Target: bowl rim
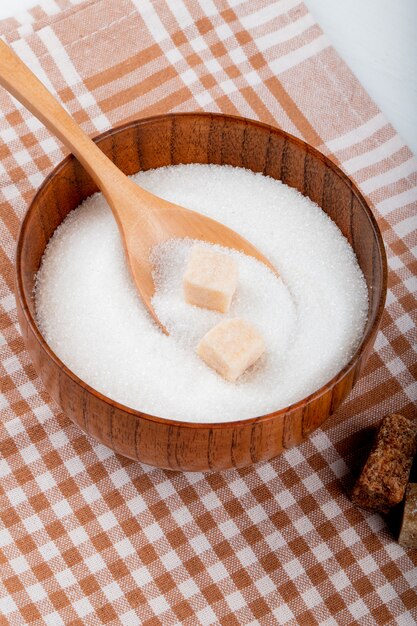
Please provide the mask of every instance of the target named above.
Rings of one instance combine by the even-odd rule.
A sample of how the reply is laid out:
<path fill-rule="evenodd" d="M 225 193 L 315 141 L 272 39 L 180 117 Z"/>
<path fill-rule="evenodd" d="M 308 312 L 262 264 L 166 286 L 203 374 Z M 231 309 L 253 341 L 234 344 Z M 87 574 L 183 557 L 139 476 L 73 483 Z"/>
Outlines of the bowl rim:
<path fill-rule="evenodd" d="M 31 201 L 22 221 L 18 234 L 15 265 L 15 290 L 28 325 L 52 361 L 75 383 L 109 406 L 138 418 L 172 427 L 219 430 L 247 426 L 265 422 L 305 408 L 312 400 L 318 400 L 350 373 L 363 354 L 372 338 L 378 331 L 385 305 L 387 290 L 387 258 L 382 236 L 378 224 L 368 203 L 352 179 L 328 157 L 310 144 L 278 127 L 245 117 L 220 113 L 194 111 L 196 112 L 179 112 L 155 115 L 143 118 L 136 118 L 109 129 L 92 138 L 94 142 L 98 143 L 118 133 L 139 126 L 145 126 L 161 120 L 189 117 L 220 118 L 264 129 L 271 134 L 277 134 L 299 145 L 320 159 L 341 179 L 348 185 L 364 209 L 378 243 L 379 261 L 382 266 L 382 286 L 374 321 L 364 333 L 351 358 L 339 372 L 315 391 L 294 403 L 275 411 L 257 416 L 237 420 L 205 422 L 194 422 L 162 417 L 134 409 L 108 397 L 91 386 L 80 378 L 61 361 L 45 340 L 29 308 L 24 292 L 21 263 L 23 242 L 26 236 L 31 209 L 51 181 L 68 162 L 76 157 L 70 153 L 55 166 L 42 182 Z"/>

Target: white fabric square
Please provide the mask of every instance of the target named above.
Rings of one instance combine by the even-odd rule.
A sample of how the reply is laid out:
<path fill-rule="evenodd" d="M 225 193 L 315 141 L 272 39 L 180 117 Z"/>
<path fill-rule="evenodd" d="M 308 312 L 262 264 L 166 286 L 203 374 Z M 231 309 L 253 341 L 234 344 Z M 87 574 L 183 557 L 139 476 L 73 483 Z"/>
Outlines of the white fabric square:
<path fill-rule="evenodd" d="M 94 611 L 93 607 L 87 597 L 84 597 L 79 600 L 74 601 L 73 600 L 72 605 L 75 611 L 76 611 L 80 618 L 84 618 L 85 617 Z"/>
<path fill-rule="evenodd" d="M 55 479 L 52 475 L 51 472 L 45 472 L 42 474 L 37 475 L 39 476 L 35 476 L 35 479 L 38 484 L 40 489 L 43 491 L 48 491 L 48 489 L 53 489 L 51 488 L 56 487 L 56 483 Z M 69 511 L 72 511 L 71 507 Z"/>
<path fill-rule="evenodd" d="M 150 606 L 155 614 L 156 615 L 160 615 L 170 609 L 170 607 L 166 600 L 165 600 L 164 596 L 160 595 L 160 596 L 148 600 L 148 602 Z"/>

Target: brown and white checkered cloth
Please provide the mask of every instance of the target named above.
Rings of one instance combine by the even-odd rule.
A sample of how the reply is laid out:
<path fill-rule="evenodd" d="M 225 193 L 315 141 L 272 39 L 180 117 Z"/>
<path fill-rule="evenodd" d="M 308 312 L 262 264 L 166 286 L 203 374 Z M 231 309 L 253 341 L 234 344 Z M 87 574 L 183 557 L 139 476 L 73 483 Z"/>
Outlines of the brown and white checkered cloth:
<path fill-rule="evenodd" d="M 19 224 L 34 192 L 64 153 L 56 139 L 2 89 L 0 95 L 0 369 L 0 624 L 69 625 L 121 624 L 127 626 L 299 624 L 308 625 L 398 624 L 408 626 L 417 622 L 417 552 L 399 547 L 382 517 L 356 509 L 345 495 L 363 440 L 361 433 L 391 410 L 412 416 L 416 392 L 416 251 L 417 161 L 331 47 L 305 6 L 296 0 L 46 0 L 38 9 L 0 24 L 0 34 L 58 97 L 84 129 L 92 135 L 128 119 L 171 111 L 209 110 L 242 115 L 282 127 L 331 155 L 358 184 L 373 206 L 385 240 L 390 268 L 387 309 L 367 370 L 340 411 L 302 445 L 273 460 L 244 470 L 205 474 L 172 473 L 126 460 L 83 434 L 58 409 L 46 393 L 29 360 L 18 329 L 13 291 L 13 261 Z"/>

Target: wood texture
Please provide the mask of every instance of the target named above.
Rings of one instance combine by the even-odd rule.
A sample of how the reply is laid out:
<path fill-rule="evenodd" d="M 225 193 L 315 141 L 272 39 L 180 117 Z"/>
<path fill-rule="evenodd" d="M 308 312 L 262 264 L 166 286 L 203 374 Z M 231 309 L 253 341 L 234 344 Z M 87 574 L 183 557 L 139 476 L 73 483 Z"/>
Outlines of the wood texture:
<path fill-rule="evenodd" d="M 240 118 L 206 113 L 168 115 L 136 121 L 105 133 L 95 141 L 123 172 L 129 173 L 158 166 L 191 162 L 229 164 L 250 168 L 283 180 L 322 206 L 352 244 L 367 283 L 369 295 L 368 320 L 359 346 L 349 363 L 328 383 L 307 398 L 285 409 L 266 415 L 231 423 L 193 424 L 147 415 L 116 403 L 92 389 L 66 368 L 46 344 L 34 319 L 33 285 L 45 246 L 57 226 L 71 210 L 98 188 L 74 157 L 68 156 L 44 182 L 33 201 L 22 224 L 17 250 L 16 291 L 20 324 L 31 358 L 47 389 L 66 414 L 85 431 L 117 452 L 148 464 L 177 470 L 200 471 L 241 467 L 276 456 L 288 447 L 298 444 L 335 411 L 349 392 L 360 374 L 373 345 L 385 302 L 387 273 L 384 247 L 376 222 L 366 202 L 350 180 L 328 159 L 310 146 L 276 128 Z"/>
<path fill-rule="evenodd" d="M 156 323 L 168 334 L 155 312 L 151 302 L 155 291 L 150 258 L 153 248 L 171 238 L 193 238 L 235 249 L 255 258 L 265 264 L 276 274 L 275 269 L 265 256 L 248 241 L 229 228 L 210 218 L 162 199 L 143 189 L 128 178 L 82 130 L 59 103 L 31 71 L 5 43 L 0 40 L 0 84 L 22 103 L 37 117 L 67 146 L 90 175 L 104 195 L 112 211 L 119 228 L 129 267 L 138 293 Z M 188 128 L 190 134 L 184 140 L 174 134 L 172 145 L 175 158 L 197 160 L 204 157 L 207 150 L 208 137 L 203 126 L 197 124 Z M 233 140 L 233 130 L 231 130 L 229 140 Z"/>

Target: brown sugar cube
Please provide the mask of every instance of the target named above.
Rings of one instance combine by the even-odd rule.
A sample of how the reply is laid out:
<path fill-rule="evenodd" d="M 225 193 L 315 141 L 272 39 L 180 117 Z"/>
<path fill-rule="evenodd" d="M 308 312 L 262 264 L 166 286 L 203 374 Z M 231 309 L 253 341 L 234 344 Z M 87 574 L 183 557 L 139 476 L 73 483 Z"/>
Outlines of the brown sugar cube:
<path fill-rule="evenodd" d="M 183 288 L 185 300 L 190 304 L 224 313 L 228 311 L 237 285 L 237 265 L 236 260 L 226 254 L 221 253 L 207 247 L 199 245 L 194 245 L 191 251 L 183 279 Z"/>
<path fill-rule="evenodd" d="M 222 321 L 207 333 L 200 342 L 197 348 L 197 353 L 203 361 L 227 380 L 234 382 L 245 370 L 255 363 L 265 350 L 265 343 L 263 338 L 253 326 L 242 319 L 235 318 Z"/>
<path fill-rule="evenodd" d="M 400 545 L 406 548 L 417 548 L 417 483 L 409 483 L 406 490 L 405 503 L 401 527 L 398 541 Z"/>
<path fill-rule="evenodd" d="M 403 499 L 412 463 L 417 447 L 417 421 L 408 419 L 398 414 L 391 414 L 383 419 L 380 426 L 372 449 L 352 492 L 352 501 L 357 505 L 366 509 L 387 513 L 391 507 L 399 503 Z"/>

